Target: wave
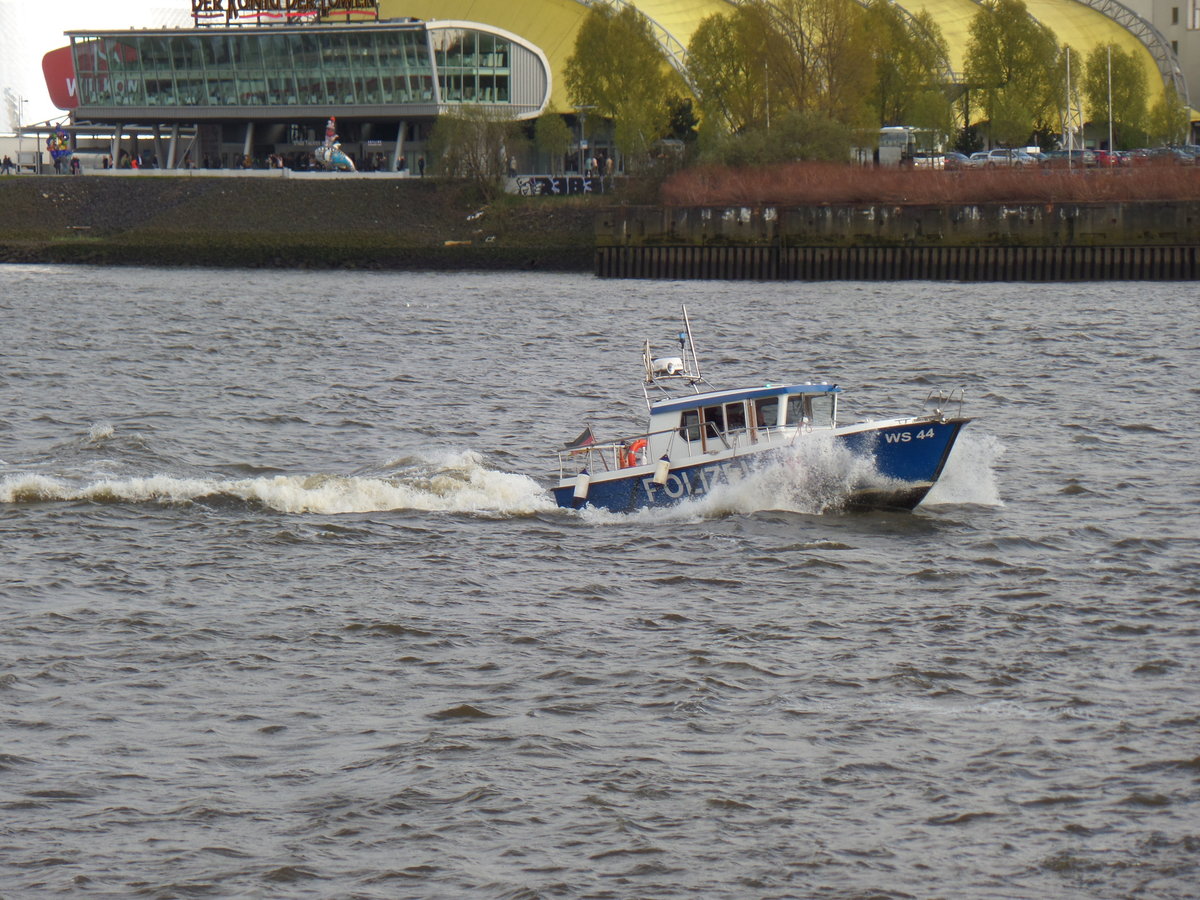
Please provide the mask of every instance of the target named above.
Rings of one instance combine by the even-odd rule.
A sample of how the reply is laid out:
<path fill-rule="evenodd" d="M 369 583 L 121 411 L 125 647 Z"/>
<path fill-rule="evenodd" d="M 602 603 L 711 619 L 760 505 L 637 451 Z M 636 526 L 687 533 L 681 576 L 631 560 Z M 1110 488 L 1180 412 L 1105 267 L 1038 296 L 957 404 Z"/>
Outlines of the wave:
<path fill-rule="evenodd" d="M 343 475 L 333 474 L 279 475 L 238 478 L 208 477 L 186 477 L 164 474 L 138 476 L 75 478 L 25 473 L 10 474 L 0 481 L 0 503 L 88 502 L 102 504 L 151 504 L 163 506 L 250 504 L 287 514 L 340 514 L 408 510 L 506 516 L 528 515 L 555 508 L 546 490 L 530 477 L 486 468 L 478 454 L 470 451 L 415 463 L 411 458 L 389 463 L 381 473 Z"/>

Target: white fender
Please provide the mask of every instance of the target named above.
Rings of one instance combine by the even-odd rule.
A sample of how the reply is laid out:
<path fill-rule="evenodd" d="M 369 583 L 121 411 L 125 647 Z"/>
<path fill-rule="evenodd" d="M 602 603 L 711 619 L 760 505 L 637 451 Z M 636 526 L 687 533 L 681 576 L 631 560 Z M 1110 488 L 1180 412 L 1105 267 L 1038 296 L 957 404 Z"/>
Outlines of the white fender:
<path fill-rule="evenodd" d="M 670 461 L 668 456 L 665 455 L 657 462 L 652 482 L 657 485 L 661 485 L 665 484 L 669 476 L 670 470 Z"/>
<path fill-rule="evenodd" d="M 588 494 L 590 483 L 590 477 L 587 471 L 585 470 L 578 474 L 575 485 L 573 495 L 576 500 L 586 500 Z"/>

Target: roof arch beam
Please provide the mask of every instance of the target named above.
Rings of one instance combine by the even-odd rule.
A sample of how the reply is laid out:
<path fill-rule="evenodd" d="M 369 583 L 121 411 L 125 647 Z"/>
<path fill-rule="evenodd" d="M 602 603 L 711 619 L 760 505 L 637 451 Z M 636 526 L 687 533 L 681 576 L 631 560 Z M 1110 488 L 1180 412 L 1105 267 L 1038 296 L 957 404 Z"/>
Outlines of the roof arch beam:
<path fill-rule="evenodd" d="M 649 23 L 653 36 L 673 69 L 677 72 L 694 94 L 695 88 L 690 76 L 687 63 L 688 54 L 685 45 L 666 28 L 638 8 L 636 3 L 629 0 L 575 0 L 579 4 L 588 8 L 604 5 L 622 8 L 628 7 L 633 8 Z"/>
<path fill-rule="evenodd" d="M 1113 20 L 1139 39 L 1155 61 L 1165 85 L 1173 87 L 1184 104 L 1190 106 L 1188 85 L 1177 58 L 1165 36 L 1148 21 L 1117 0 L 1076 0 Z"/>

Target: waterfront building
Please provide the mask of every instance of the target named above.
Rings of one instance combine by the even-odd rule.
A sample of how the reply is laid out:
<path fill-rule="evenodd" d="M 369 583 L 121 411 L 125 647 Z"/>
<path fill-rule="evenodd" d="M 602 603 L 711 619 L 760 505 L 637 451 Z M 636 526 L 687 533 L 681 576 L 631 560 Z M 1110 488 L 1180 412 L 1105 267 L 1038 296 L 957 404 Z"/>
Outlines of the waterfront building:
<path fill-rule="evenodd" d="M 395 169 L 423 155 L 436 117 L 462 106 L 484 107 L 518 120 L 534 118 L 550 107 L 570 113 L 562 72 L 592 0 L 245 0 L 192 0 L 193 27 L 108 31 L 68 31 L 69 46 L 48 54 L 43 67 L 55 105 L 71 112 L 74 129 L 110 132 L 113 158 L 150 156 L 162 166 L 238 165 L 249 159 L 305 160 L 321 142 L 327 121 L 335 116 L 343 148 L 365 168 Z M 1027 0 L 1031 14 L 1080 53 L 1111 42 L 1141 58 L 1151 85 L 1174 88 L 1189 103 L 1188 82 L 1173 41 L 1118 0 Z M 688 40 L 705 16 L 729 10 L 735 0 L 609 0 L 635 6 L 647 16 L 666 60 L 686 77 Z M 942 29 L 950 49 L 943 67 L 952 78 L 962 71 L 976 0 L 897 0 L 909 12 L 929 11 Z M 1200 25 L 1200 14 L 1191 9 L 1183 20 Z"/>
<path fill-rule="evenodd" d="M 106 124 L 130 138 L 152 138 L 154 149 L 130 151 L 114 146 L 112 157 L 152 154 L 158 165 L 229 166 L 266 158 L 306 156 L 323 140 L 327 120 L 336 117 L 341 145 L 366 168 L 397 169 L 407 151 L 421 153 L 432 122 L 445 110 L 466 104 L 493 108 L 516 120 L 538 116 L 548 102 L 551 77 L 548 60 L 538 47 L 503 29 L 466 21 L 378 20 L 310 23 L 284 20 L 269 25 L 259 17 L 230 16 L 213 25 L 198 17 L 196 28 L 69 32 L 70 46 L 47 56 L 47 81 L 57 106 L 71 109 L 77 126 Z"/>

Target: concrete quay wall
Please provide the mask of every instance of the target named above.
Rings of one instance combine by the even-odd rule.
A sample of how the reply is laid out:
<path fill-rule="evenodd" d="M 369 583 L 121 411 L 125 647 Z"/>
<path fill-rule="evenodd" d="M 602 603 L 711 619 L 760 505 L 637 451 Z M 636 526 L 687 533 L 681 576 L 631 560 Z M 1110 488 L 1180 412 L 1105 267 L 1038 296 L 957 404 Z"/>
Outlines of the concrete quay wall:
<path fill-rule="evenodd" d="M 801 207 L 613 208 L 598 216 L 596 224 L 596 274 L 602 277 L 750 279 L 755 280 L 875 280 L 916 279 L 1049 281 L 1062 280 L 1191 280 L 1200 277 L 1200 202 L 1128 203 L 998 203 L 959 205 L 910 205 L 876 204 Z"/>

